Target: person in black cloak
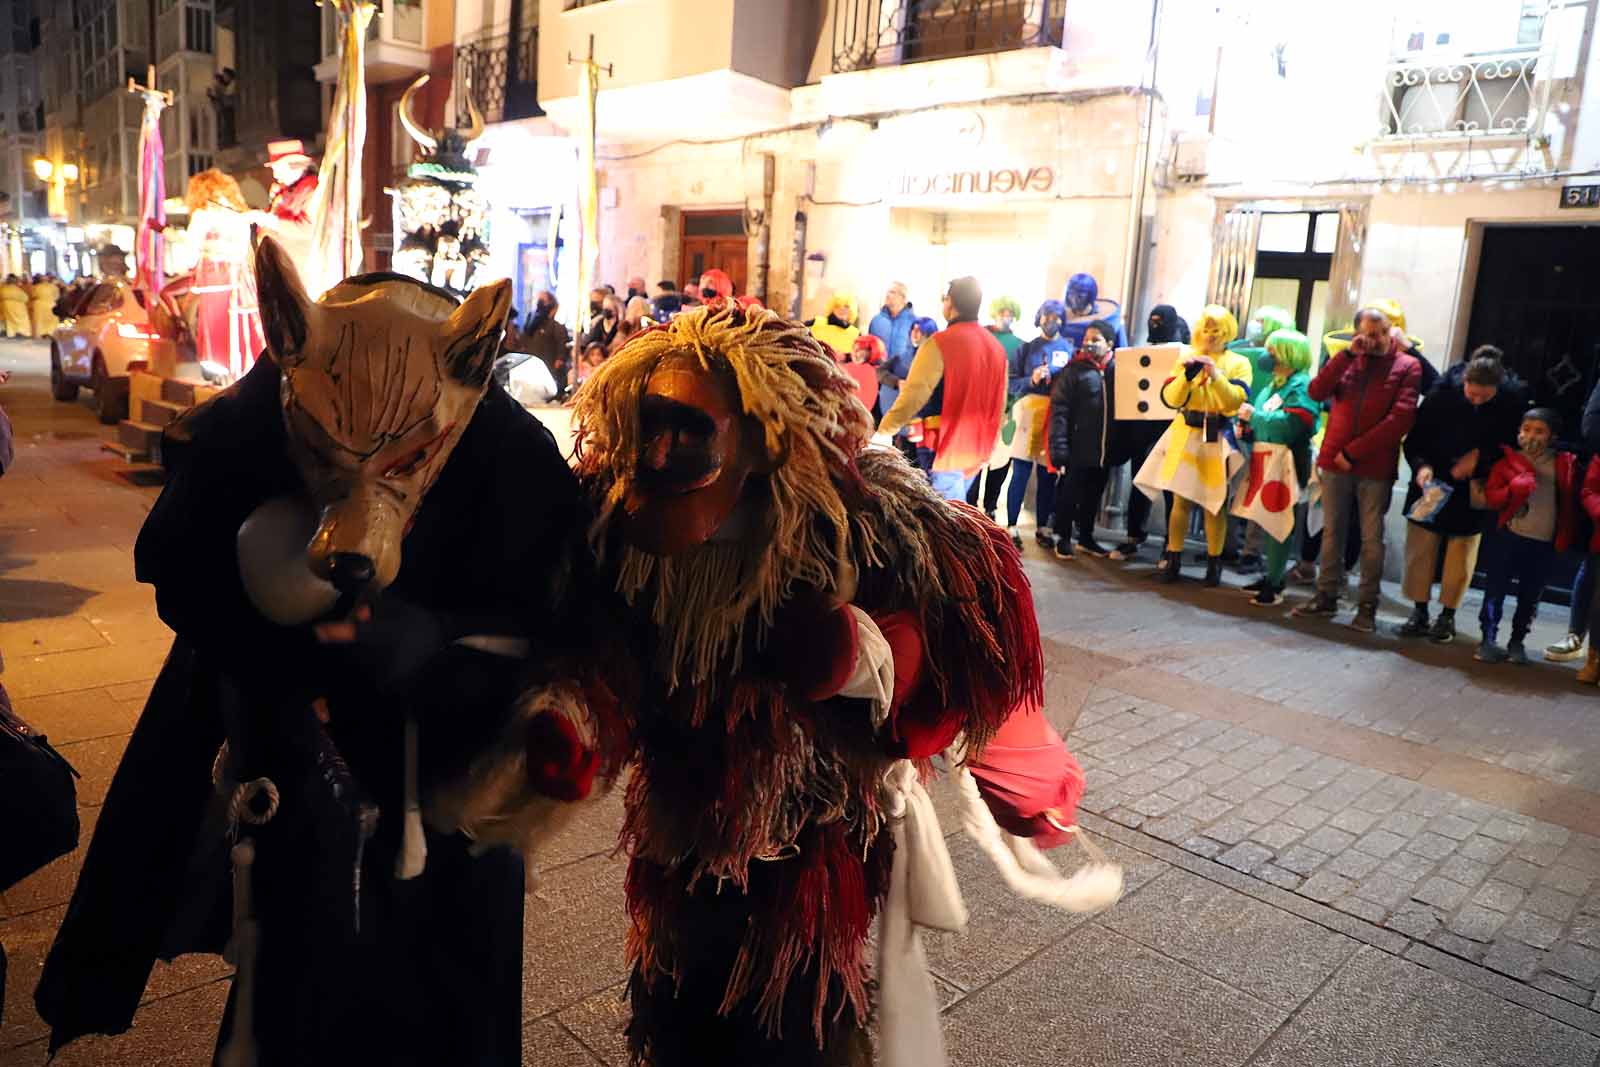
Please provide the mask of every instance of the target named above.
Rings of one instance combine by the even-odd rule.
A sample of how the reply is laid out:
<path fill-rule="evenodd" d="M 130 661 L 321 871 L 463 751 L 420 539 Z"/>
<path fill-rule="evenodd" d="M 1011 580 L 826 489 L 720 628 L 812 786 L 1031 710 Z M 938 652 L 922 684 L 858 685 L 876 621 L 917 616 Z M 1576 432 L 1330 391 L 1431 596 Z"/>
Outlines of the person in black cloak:
<path fill-rule="evenodd" d="M 520 1065 L 524 865 L 509 849 L 476 849 L 455 823 L 422 827 L 418 797 L 472 772 L 507 733 L 508 711 L 559 657 L 564 637 L 581 634 L 566 605 L 584 602 L 578 486 L 548 431 L 489 380 L 510 301 L 506 281 L 478 289 L 463 302 L 437 288 L 390 273 L 352 276 L 312 303 L 280 247 L 263 237 L 255 261 L 269 351 L 240 382 L 170 425 L 163 444 L 169 479 L 135 545 L 137 578 L 155 586 L 158 612 L 177 636 L 113 781 L 80 877 L 35 995 L 54 1050 L 82 1035 L 128 1029 L 155 959 L 230 948 L 239 968 L 220 1030 L 219 1064 Z M 597 767 L 598 735 L 540 715 L 515 744 L 530 794 L 566 802 L 587 795 Z"/>

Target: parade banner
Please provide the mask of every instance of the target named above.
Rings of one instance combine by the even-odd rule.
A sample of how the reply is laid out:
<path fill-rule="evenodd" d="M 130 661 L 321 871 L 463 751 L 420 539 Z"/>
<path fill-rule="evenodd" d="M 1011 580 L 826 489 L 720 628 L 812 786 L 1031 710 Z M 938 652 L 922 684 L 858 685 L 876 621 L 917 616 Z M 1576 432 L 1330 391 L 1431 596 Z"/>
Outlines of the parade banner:
<path fill-rule="evenodd" d="M 1230 514 L 1259 524 L 1271 537 L 1280 542 L 1288 540 L 1294 529 L 1294 510 L 1300 496 L 1293 454 L 1285 445 L 1257 443 L 1251 449 L 1248 479 L 1244 488 L 1235 501 Z"/>
<path fill-rule="evenodd" d="M 135 240 L 136 286 L 153 297 L 161 292 L 165 279 L 163 233 L 165 222 L 164 150 L 159 118 L 166 105 L 164 95 L 152 90 L 142 94 L 144 106 L 139 139 L 139 167 L 140 213 Z"/>
<path fill-rule="evenodd" d="M 1162 436 L 1135 477 L 1135 485 L 1153 500 L 1167 491 L 1198 504 L 1211 514 L 1218 514 L 1226 502 L 1229 484 L 1233 476 L 1243 465 L 1243 455 L 1225 438 L 1207 442 L 1203 432 L 1194 432 L 1184 424 L 1175 422 Z"/>
<path fill-rule="evenodd" d="M 373 0 L 328 0 L 334 4 L 339 24 L 338 78 L 327 128 L 326 146 L 310 213 L 313 237 L 309 261 L 299 266 L 308 294 L 314 299 L 343 279 L 362 270 L 361 225 L 362 201 L 361 161 L 366 132 L 366 105 L 364 53 L 368 27 L 377 9 Z"/>

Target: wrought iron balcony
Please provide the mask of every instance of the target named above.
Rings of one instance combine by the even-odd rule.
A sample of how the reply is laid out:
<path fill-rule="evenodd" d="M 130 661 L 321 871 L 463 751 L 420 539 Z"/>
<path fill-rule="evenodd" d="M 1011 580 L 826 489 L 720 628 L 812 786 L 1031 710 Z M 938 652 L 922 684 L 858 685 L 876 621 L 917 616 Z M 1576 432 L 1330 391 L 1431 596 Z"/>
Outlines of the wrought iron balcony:
<path fill-rule="evenodd" d="M 456 122 L 460 128 L 471 124 L 465 105 L 468 91 L 488 124 L 544 115 L 537 101 L 536 78 L 538 43 L 537 26 L 520 31 L 514 43 L 511 35 L 504 34 L 483 38 L 459 47 L 456 52 L 455 67 L 458 107 Z"/>
<path fill-rule="evenodd" d="M 959 56 L 979 55 L 1035 46 L 1061 46 L 1066 0 L 834 0 L 832 70 L 837 73 Z"/>
<path fill-rule="evenodd" d="M 1379 141 L 1431 140 L 1489 136 L 1538 136 L 1549 104 L 1547 87 L 1536 77 L 1542 57 L 1538 47 L 1455 61 L 1411 61 L 1393 63 L 1386 74 L 1380 110 Z"/>

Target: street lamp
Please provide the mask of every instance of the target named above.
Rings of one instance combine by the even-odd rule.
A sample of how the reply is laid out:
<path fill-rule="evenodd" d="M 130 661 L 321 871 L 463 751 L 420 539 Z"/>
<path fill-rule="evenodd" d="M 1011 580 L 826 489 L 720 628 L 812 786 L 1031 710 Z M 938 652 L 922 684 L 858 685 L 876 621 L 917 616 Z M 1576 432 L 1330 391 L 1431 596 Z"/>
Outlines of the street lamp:
<path fill-rule="evenodd" d="M 34 159 L 33 170 L 39 181 L 48 182 L 58 179 L 63 182 L 76 182 L 79 177 L 79 168 L 76 163 L 64 162 L 58 167 L 48 159 L 42 157 Z"/>

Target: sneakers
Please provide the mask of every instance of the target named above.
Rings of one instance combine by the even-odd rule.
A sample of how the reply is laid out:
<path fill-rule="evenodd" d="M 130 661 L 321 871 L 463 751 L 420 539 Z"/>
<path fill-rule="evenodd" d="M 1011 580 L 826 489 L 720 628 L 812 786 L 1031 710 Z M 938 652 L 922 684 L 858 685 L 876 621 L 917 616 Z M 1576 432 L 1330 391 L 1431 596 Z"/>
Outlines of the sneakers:
<path fill-rule="evenodd" d="M 1313 618 L 1320 617 L 1331 617 L 1338 612 L 1338 598 L 1317 591 L 1311 599 L 1300 604 L 1292 610 L 1291 615 L 1295 617 Z"/>
<path fill-rule="evenodd" d="M 1014 546 L 1020 550 L 1023 546 L 1023 540 L 1017 527 L 1015 526 L 1008 526 L 1007 532 Z"/>
<path fill-rule="evenodd" d="M 1429 641 L 1438 644 L 1444 644 L 1452 642 L 1456 637 L 1455 614 L 1452 609 L 1444 608 L 1430 628 L 1428 634 Z"/>
<path fill-rule="evenodd" d="M 1481 662 L 1493 664 L 1504 663 L 1509 657 L 1508 651 L 1494 643 L 1492 639 L 1485 637 L 1474 652 L 1474 660 Z"/>
<path fill-rule="evenodd" d="M 1263 577 L 1247 584 L 1242 588 L 1242 592 L 1253 594 L 1258 593 L 1267 588 L 1270 583 L 1266 577 Z"/>
<path fill-rule="evenodd" d="M 1288 580 L 1294 584 L 1305 585 L 1314 584 L 1317 574 L 1316 565 L 1308 562 L 1299 562 L 1288 572 Z"/>
<path fill-rule="evenodd" d="M 1212 556 L 1208 558 L 1206 572 L 1201 585 L 1206 588 L 1215 588 L 1220 585 L 1222 573 L 1222 561 L 1220 557 Z"/>
<path fill-rule="evenodd" d="M 1035 538 L 1036 542 L 1042 547 L 1049 548 L 1055 547 L 1057 543 L 1057 538 L 1053 531 L 1047 528 L 1041 528 L 1036 531 Z"/>
<path fill-rule="evenodd" d="M 1272 584 L 1263 584 L 1257 593 L 1249 602 L 1254 607 L 1271 607 L 1280 606 L 1284 600 L 1280 589 Z"/>
<path fill-rule="evenodd" d="M 1424 604 L 1417 604 L 1408 618 L 1397 630 L 1397 635 L 1403 638 L 1412 638 L 1428 636 L 1431 628 L 1428 606 Z"/>
<path fill-rule="evenodd" d="M 1543 655 L 1544 659 L 1551 662 L 1569 662 L 1584 658 L 1585 636 L 1580 634 L 1568 634 L 1565 638 L 1545 648 Z"/>
<path fill-rule="evenodd" d="M 1079 539 L 1076 544 L 1076 550 L 1087 556 L 1094 558 L 1105 558 L 1110 555 L 1110 551 L 1091 538 L 1089 539 Z"/>
<path fill-rule="evenodd" d="M 1374 633 L 1377 629 L 1376 615 L 1377 607 L 1372 604 L 1364 604 L 1359 606 L 1356 613 L 1349 624 L 1350 628 L 1360 633 Z"/>
<path fill-rule="evenodd" d="M 1507 645 L 1507 660 L 1514 665 L 1526 666 L 1531 663 L 1525 647 L 1524 640 L 1520 638 L 1515 638 Z"/>
<path fill-rule="evenodd" d="M 1069 540 L 1064 539 L 1055 543 L 1053 547 L 1055 556 L 1058 560 L 1071 561 L 1076 559 L 1072 544 Z"/>
<path fill-rule="evenodd" d="M 1109 554 L 1109 558 L 1116 561 L 1124 561 L 1137 559 L 1139 549 L 1142 543 L 1129 540 L 1118 544 Z"/>

